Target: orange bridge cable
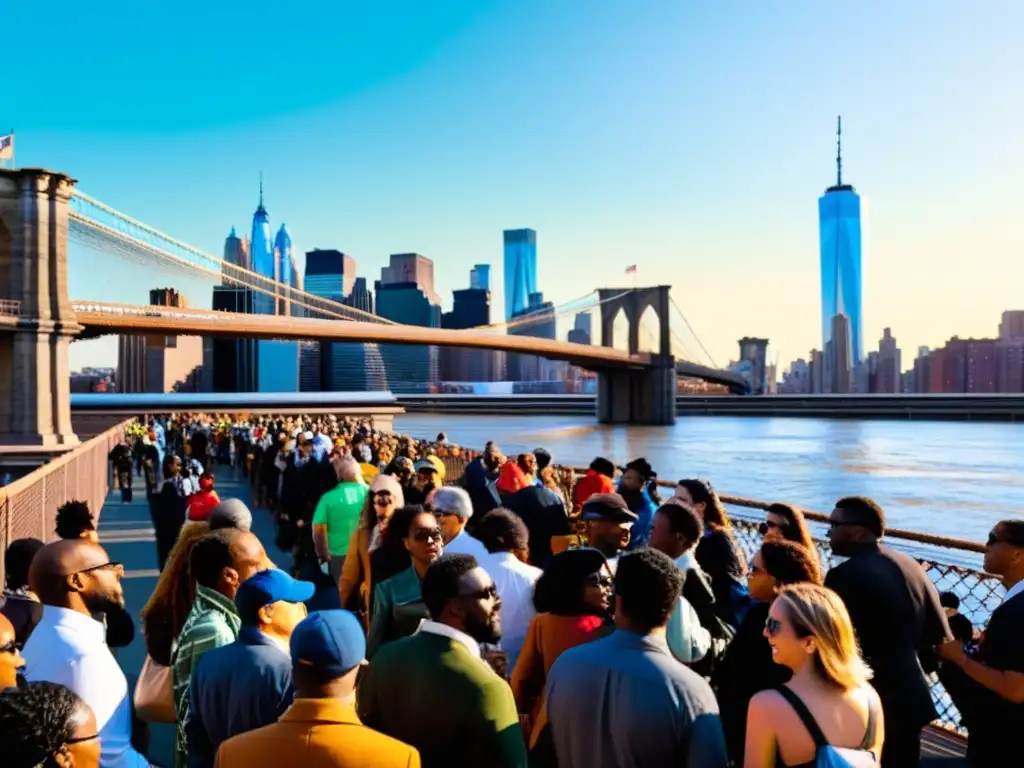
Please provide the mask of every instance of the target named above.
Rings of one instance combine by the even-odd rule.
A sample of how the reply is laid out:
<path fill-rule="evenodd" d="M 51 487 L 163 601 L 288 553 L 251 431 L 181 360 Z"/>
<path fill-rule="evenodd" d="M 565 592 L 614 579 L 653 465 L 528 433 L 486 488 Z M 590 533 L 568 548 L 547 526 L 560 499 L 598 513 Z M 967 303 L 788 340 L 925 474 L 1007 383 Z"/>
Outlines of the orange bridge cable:
<path fill-rule="evenodd" d="M 72 234 L 117 242 L 123 247 L 145 251 L 173 264 L 178 268 L 194 271 L 217 279 L 221 279 L 296 303 L 315 311 L 333 314 L 338 319 L 360 319 L 364 321 L 391 324 L 395 323 L 377 315 L 312 294 L 205 253 L 161 233 L 116 212 L 131 226 L 136 226 L 158 238 L 163 239 L 195 257 L 215 265 L 216 269 L 202 266 L 172 253 L 165 249 L 99 222 L 85 214 L 73 209 L 69 211 Z M 83 198 L 109 212 L 113 210 L 79 194 Z"/>
<path fill-rule="evenodd" d="M 284 300 L 315 313 L 331 315 L 331 319 L 370 322 L 392 325 L 397 323 L 377 315 L 310 294 L 215 258 L 209 257 L 212 261 L 219 261 L 231 271 L 241 273 L 241 277 L 196 264 L 154 245 L 108 227 L 71 210 L 69 215 L 72 235 L 96 239 L 118 246 L 129 258 L 139 251 L 150 253 L 178 268 L 195 272 L 214 279 L 228 281 L 240 287 L 246 287 L 279 300 Z M 254 283 L 270 283 L 272 287 L 265 287 Z"/>

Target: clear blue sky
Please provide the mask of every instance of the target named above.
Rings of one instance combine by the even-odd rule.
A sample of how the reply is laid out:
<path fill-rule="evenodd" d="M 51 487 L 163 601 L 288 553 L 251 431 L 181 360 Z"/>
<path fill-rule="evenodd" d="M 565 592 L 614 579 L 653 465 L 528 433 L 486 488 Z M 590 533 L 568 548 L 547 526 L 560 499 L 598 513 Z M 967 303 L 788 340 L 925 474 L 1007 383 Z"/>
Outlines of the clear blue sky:
<path fill-rule="evenodd" d="M 834 121 L 844 114 L 846 177 L 865 196 L 865 334 L 868 350 L 889 325 L 906 352 L 959 335 L 993 335 L 1002 309 L 1024 306 L 1024 229 L 1019 224 L 1024 123 L 1023 4 L 1015 2 L 835 3 L 787 0 L 712 3 L 683 0 L 482 0 L 294 3 L 182 1 L 166 8 L 116 0 L 88 6 L 58 0 L 49 4 L 15 3 L 4 9 L 0 127 L 17 129 L 18 164 L 54 167 L 79 178 L 82 191 L 204 250 L 218 253 L 232 224 L 247 232 L 262 169 L 272 222 L 289 224 L 297 251 L 334 246 L 356 256 L 362 275 L 376 278 L 389 253 L 414 250 L 434 259 L 440 293 L 465 286 L 474 262 L 501 263 L 501 229 L 528 226 L 538 231 L 541 288 L 558 303 L 594 286 L 625 284 L 624 266 L 637 263 L 640 283 L 665 282 L 719 363 L 734 355 L 738 336 L 765 335 L 783 364 L 819 344 L 816 198 L 834 178 Z M 142 301 L 148 288 L 176 280 L 75 247 L 70 285 L 75 298 Z M 73 363 L 110 360 L 110 345 L 98 360 L 91 345 L 76 345 Z"/>

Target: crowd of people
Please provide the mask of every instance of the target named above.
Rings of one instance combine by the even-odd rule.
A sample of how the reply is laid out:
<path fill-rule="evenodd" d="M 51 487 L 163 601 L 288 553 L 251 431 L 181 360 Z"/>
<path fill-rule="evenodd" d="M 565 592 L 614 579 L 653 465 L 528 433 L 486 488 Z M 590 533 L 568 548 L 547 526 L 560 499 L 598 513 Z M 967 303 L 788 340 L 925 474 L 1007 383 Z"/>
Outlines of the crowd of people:
<path fill-rule="evenodd" d="M 133 690 L 112 654 L 136 634 L 119 584 L 125 569 L 106 555 L 88 506 L 72 500 L 58 510 L 55 542 L 22 539 L 9 543 L 0 629 L 0 766 L 148 766 L 147 723 L 175 728 L 174 768 L 296 765 L 605 768 L 920 765 L 922 729 L 937 716 L 928 679 L 935 672 L 961 712 L 972 767 L 1014 764 L 1016 727 L 1024 726 L 1024 520 L 1002 520 L 986 544 L 985 570 L 1001 578 L 1007 593 L 980 634 L 959 611 L 955 594 L 940 595 L 917 560 L 884 545 L 885 514 L 877 502 L 855 496 L 838 499 L 829 518 L 828 545 L 843 562 L 826 569 L 800 509 L 773 503 L 761 524 L 762 543 L 748 563 L 717 490 L 706 480 L 684 479 L 666 487 L 642 457 L 622 466 L 597 457 L 582 476 L 557 468 L 545 449 L 507 457 L 491 442 L 478 454 L 451 444 L 443 433 L 428 441 L 375 431 L 371 424 L 330 417 L 258 417 L 242 420 L 189 414 L 142 421 L 110 455 L 123 500 L 130 501 L 133 474 L 145 478 L 161 576 L 139 619 L 148 656 Z M 219 471 L 250 482 L 255 513 L 240 499 L 220 499 L 215 488 Z M 253 531 L 253 514 L 272 517 L 273 541 L 262 541 Z M 291 571 L 277 569 L 266 551 L 272 547 L 291 554 Z"/>

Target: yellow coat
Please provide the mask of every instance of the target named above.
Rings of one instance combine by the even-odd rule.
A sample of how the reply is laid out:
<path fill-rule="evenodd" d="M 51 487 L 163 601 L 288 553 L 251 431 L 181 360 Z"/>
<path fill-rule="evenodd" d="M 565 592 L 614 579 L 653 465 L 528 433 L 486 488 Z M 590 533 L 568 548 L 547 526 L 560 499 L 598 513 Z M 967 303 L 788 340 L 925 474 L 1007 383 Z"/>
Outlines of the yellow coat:
<path fill-rule="evenodd" d="M 421 768 L 421 759 L 416 749 L 361 724 L 352 704 L 326 699 L 296 699 L 278 722 L 231 738 L 222 744 L 217 752 L 215 768 L 279 768 L 283 766 L 300 766 L 307 768 Z"/>

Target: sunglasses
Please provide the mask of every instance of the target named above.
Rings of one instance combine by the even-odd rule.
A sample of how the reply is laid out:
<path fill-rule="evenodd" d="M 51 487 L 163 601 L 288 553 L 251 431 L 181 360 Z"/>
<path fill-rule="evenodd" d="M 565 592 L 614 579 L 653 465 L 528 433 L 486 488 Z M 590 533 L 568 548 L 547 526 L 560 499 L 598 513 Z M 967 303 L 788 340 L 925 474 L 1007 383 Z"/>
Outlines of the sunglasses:
<path fill-rule="evenodd" d="M 108 561 L 108 562 L 77 571 L 76 574 L 84 574 L 107 569 L 118 571 L 124 571 L 124 564 L 117 561 Z"/>
<path fill-rule="evenodd" d="M 437 542 L 443 541 L 443 534 L 439 528 L 428 529 L 424 528 L 414 532 L 411 538 L 415 541 L 420 542 L 439 541 Z"/>
<path fill-rule="evenodd" d="M 766 631 L 769 636 L 774 637 L 778 635 L 783 630 L 783 625 L 781 621 L 777 619 L 769 617 L 766 621 L 765 626 Z"/>
<path fill-rule="evenodd" d="M 479 600 L 496 599 L 500 596 L 497 587 L 493 583 L 487 587 L 477 591 L 459 596 Z"/>
<path fill-rule="evenodd" d="M 394 498 L 390 492 L 384 491 L 374 492 L 371 495 L 375 504 L 386 504 L 391 502 Z"/>
<path fill-rule="evenodd" d="M 773 529 L 782 530 L 783 526 L 773 521 L 765 521 L 760 524 L 758 528 L 760 534 L 763 536 L 769 532 L 769 530 Z"/>

